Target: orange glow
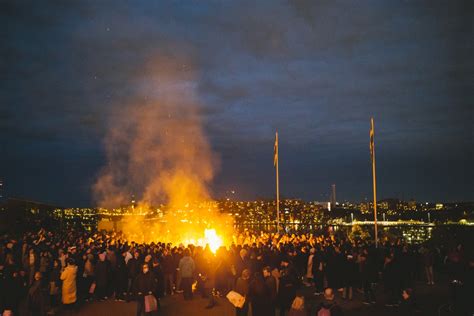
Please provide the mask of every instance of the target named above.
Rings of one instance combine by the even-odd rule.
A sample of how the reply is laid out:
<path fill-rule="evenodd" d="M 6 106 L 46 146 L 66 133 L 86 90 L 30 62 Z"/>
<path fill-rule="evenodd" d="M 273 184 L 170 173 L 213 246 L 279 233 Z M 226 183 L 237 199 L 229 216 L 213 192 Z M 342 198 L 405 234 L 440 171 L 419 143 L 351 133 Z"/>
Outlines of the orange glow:
<path fill-rule="evenodd" d="M 193 67 L 189 60 L 177 58 L 173 59 L 163 56 L 155 56 L 152 62 L 143 71 L 141 81 L 143 88 L 143 95 L 138 95 L 129 104 L 117 107 L 117 112 L 112 113 L 104 141 L 107 164 L 103 167 L 93 188 L 95 199 L 100 207 L 113 208 L 133 204 L 130 208 L 133 216 L 125 216 L 115 226 L 115 230 L 123 232 L 128 241 L 145 242 L 160 242 L 186 245 L 190 243 L 202 246 L 208 245 L 214 252 L 221 245 L 228 245 L 231 241 L 221 236 L 233 236 L 233 221 L 231 217 L 220 213 L 212 199 L 208 188 L 219 166 L 219 158 L 213 153 L 204 131 L 200 104 L 196 94 Z M 151 206 L 160 206 L 160 216 L 154 216 L 156 210 Z M 182 65 L 187 65 L 185 72 Z"/>
<path fill-rule="evenodd" d="M 127 241 L 133 241 L 141 243 L 162 242 L 167 243 L 171 243 L 175 246 L 181 245 L 186 246 L 191 245 L 204 247 L 208 246 L 214 254 L 219 247 L 231 245 L 232 239 L 227 240 L 226 236 L 231 236 L 234 234 L 232 217 L 226 214 L 220 214 L 214 206 L 205 208 L 199 207 L 188 209 L 175 209 L 169 210 L 163 217 L 159 218 L 147 219 L 146 216 L 137 214 L 146 214 L 147 212 L 143 210 L 144 205 L 134 210 L 136 215 L 122 218 L 116 225 L 116 229 L 123 232 Z"/>

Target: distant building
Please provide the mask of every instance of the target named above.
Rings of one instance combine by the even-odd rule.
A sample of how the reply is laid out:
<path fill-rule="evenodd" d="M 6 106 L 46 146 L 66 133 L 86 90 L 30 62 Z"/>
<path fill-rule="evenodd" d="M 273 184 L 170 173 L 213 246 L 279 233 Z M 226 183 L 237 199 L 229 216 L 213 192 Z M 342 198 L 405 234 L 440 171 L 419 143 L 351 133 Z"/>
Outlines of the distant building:
<path fill-rule="evenodd" d="M 408 210 L 410 210 L 415 211 L 416 209 L 416 201 L 413 199 L 411 199 L 408 203 Z"/>
<path fill-rule="evenodd" d="M 393 198 L 389 198 L 379 201 L 377 204 L 378 208 L 382 211 L 395 211 L 399 210 L 399 208 L 400 200 Z"/>
<path fill-rule="evenodd" d="M 369 212 L 370 204 L 367 202 L 363 202 L 358 205 L 358 206 L 361 212 L 361 213 L 365 214 L 363 213 L 367 213 Z"/>

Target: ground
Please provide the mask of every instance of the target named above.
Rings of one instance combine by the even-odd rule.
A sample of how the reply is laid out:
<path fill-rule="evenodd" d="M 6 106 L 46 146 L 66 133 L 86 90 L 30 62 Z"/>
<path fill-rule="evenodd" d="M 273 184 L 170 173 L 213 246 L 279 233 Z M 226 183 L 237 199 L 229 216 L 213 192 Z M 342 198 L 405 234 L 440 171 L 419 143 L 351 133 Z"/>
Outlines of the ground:
<path fill-rule="evenodd" d="M 216 306 L 210 309 L 205 309 L 209 301 L 196 296 L 192 301 L 184 301 L 182 295 L 177 295 L 166 297 L 161 300 L 161 311 L 156 315 L 171 316 L 193 315 L 218 316 L 234 316 L 235 312 L 233 306 L 228 302 L 226 298 L 218 298 Z M 420 311 L 417 315 L 435 316 L 450 315 L 447 308 L 449 301 L 449 287 L 447 283 L 433 286 L 429 286 L 419 282 L 416 286 L 417 299 L 419 303 Z M 380 285 L 377 291 L 377 299 L 378 303 L 373 306 L 366 306 L 362 304 L 362 295 L 359 291 L 354 291 L 354 297 L 353 301 L 346 301 L 341 299 L 338 293 L 337 300 L 343 309 L 346 316 L 400 315 L 396 307 L 385 307 L 383 291 Z M 133 316 L 136 312 L 136 304 L 133 302 L 116 302 L 112 300 L 102 302 L 87 303 L 80 307 L 79 306 L 77 311 L 62 311 L 57 314 L 66 316 L 79 315 L 103 316 L 105 315 L 124 316 Z M 318 296 L 313 295 L 313 288 L 306 288 L 306 303 L 313 307 L 311 315 L 316 315 L 313 308 L 317 306 L 322 298 Z"/>

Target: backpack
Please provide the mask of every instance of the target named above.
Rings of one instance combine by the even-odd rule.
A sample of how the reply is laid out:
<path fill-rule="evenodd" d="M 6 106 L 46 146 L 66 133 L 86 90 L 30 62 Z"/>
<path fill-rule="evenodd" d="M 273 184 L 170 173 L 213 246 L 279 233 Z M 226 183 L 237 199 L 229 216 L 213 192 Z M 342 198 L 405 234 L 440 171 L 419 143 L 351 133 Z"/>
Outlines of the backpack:
<path fill-rule="evenodd" d="M 331 311 L 335 304 L 330 305 L 327 309 L 327 307 L 321 306 L 320 310 L 318 311 L 317 316 L 331 316 Z"/>

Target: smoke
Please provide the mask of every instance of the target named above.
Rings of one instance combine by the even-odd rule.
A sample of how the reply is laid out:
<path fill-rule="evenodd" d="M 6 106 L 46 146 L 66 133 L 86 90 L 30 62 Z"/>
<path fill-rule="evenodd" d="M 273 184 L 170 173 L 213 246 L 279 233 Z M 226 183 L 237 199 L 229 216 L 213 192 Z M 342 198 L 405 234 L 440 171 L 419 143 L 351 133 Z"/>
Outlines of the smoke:
<path fill-rule="evenodd" d="M 194 75 L 188 63 L 161 58 L 148 67 L 149 71 L 140 82 L 140 97 L 111 115 L 109 127 L 104 141 L 107 164 L 101 171 L 93 189 L 94 196 L 99 207 L 110 208 L 130 205 L 132 194 L 134 194 L 141 210 L 166 203 L 168 212 L 162 222 L 181 232 L 181 239 L 198 239 L 205 227 L 226 225 L 229 220 L 218 213 L 214 205 L 209 203 L 211 198 L 208 187 L 214 176 L 219 160 L 212 152 L 203 130 L 199 104 L 195 91 Z M 143 218 L 137 216 L 123 225 L 124 232 L 136 235 L 138 231 L 143 231 Z M 169 238 L 163 235 L 177 234 L 155 223 L 152 232 L 161 238 Z M 181 227 L 185 222 L 188 227 Z"/>

